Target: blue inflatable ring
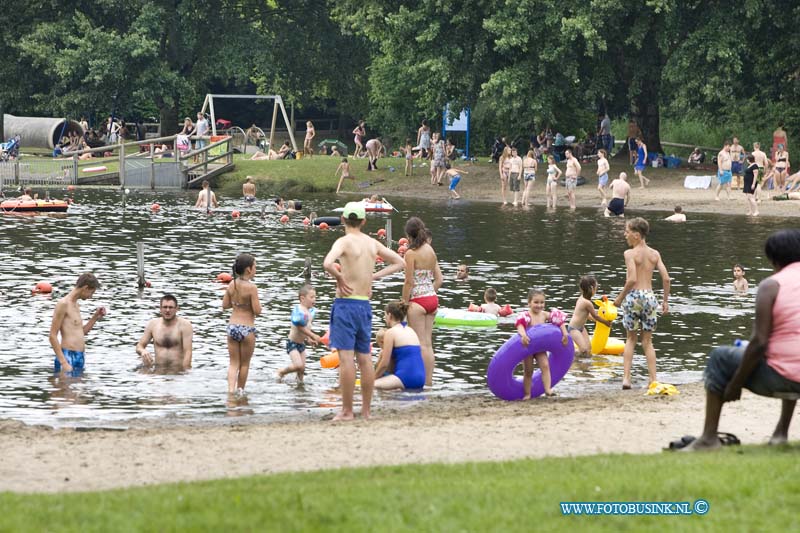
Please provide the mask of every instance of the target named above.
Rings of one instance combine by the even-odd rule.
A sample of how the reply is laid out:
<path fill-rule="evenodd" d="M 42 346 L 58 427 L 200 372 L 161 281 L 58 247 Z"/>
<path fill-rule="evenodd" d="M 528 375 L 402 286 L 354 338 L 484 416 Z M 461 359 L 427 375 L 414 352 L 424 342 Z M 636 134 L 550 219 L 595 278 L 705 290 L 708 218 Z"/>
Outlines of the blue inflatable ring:
<path fill-rule="evenodd" d="M 521 337 L 517 334 L 504 343 L 495 354 L 490 362 L 487 373 L 487 380 L 489 388 L 493 394 L 502 399 L 508 401 L 519 400 L 523 398 L 523 383 L 521 379 L 513 377 L 514 370 L 522 361 L 525 357 L 541 352 L 549 352 L 549 358 L 552 386 L 556 385 L 568 372 L 574 359 L 574 349 L 572 340 L 569 336 L 567 346 L 562 345 L 562 334 L 560 328 L 551 324 L 544 324 L 527 328 L 527 333 L 530 339 L 529 345 L 526 347 L 522 344 Z M 532 388 L 532 397 L 537 397 L 545 393 L 541 380 L 541 372 L 538 368 L 533 375 Z"/>

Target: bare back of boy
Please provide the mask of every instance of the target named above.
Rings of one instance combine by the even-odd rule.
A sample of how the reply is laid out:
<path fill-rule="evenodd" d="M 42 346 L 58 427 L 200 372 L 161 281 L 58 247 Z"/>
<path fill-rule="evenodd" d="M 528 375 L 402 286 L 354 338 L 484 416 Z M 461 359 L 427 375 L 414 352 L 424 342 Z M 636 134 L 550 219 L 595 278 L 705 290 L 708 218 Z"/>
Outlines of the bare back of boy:
<path fill-rule="evenodd" d="M 591 355 L 591 342 L 587 331 L 585 325 L 588 320 L 589 316 L 596 315 L 592 302 L 584 297 L 580 297 L 577 301 L 567 329 L 576 346 L 578 353 L 585 355 Z"/>

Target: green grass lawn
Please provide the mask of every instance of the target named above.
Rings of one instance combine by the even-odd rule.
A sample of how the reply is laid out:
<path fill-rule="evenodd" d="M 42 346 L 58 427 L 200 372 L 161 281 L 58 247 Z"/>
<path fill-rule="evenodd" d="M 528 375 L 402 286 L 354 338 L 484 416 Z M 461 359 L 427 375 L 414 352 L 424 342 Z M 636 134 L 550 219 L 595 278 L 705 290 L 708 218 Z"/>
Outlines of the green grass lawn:
<path fill-rule="evenodd" d="M 566 530 L 616 531 L 698 531 L 796 531 L 800 525 L 800 515 L 794 505 L 800 500 L 800 448 L 741 447 L 709 454 L 616 455 L 451 465 L 418 465 L 261 476 L 207 482 L 174 484 L 94 493 L 42 495 L 0 494 L 0 531 L 321 531 L 543 531 Z M 692 503 L 699 498 L 708 501 L 710 508 L 706 515 L 680 516 L 563 516 L 559 502 L 668 501 Z"/>

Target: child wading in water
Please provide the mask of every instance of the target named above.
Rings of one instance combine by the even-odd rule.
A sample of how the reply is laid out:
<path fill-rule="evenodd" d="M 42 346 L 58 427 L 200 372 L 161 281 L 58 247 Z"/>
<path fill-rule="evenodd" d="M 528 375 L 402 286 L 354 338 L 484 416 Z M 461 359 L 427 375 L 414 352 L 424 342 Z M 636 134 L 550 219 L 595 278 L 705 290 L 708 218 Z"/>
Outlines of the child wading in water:
<path fill-rule="evenodd" d="M 580 280 L 579 287 L 582 293 L 577 302 L 571 319 L 567 329 L 575 344 L 577 354 L 586 356 L 591 355 L 591 343 L 585 325 L 590 316 L 594 321 L 611 327 L 611 323 L 599 316 L 592 301 L 597 289 L 597 280 L 592 276 L 583 276 Z"/>
<path fill-rule="evenodd" d="M 335 172 L 334 177 L 336 177 L 341 171 L 341 176 L 338 182 L 337 186 L 336 193 L 339 193 L 342 184 L 345 179 L 350 179 L 354 180 L 355 178 L 350 175 L 350 166 L 347 158 L 346 157 L 342 159 L 340 164 Z"/>
<path fill-rule="evenodd" d="M 551 207 L 551 200 L 552 202 L 552 207 L 555 209 L 557 200 L 558 181 L 562 173 L 556 164 L 554 156 L 548 156 L 547 160 L 548 162 L 546 190 L 546 196 L 547 208 Z"/>
<path fill-rule="evenodd" d="M 228 394 L 243 394 L 249 371 L 249 365 L 255 346 L 256 329 L 254 326 L 255 316 L 260 315 L 262 310 L 256 286 L 252 283 L 256 270 L 255 258 L 251 254 L 243 253 L 237 256 L 233 266 L 233 280 L 225 291 L 222 304 L 223 309 L 233 308 L 227 331 L 228 337 L 227 342 L 230 358 L 230 365 L 228 371 Z"/>
<path fill-rule="evenodd" d="M 313 344 L 319 343 L 320 339 L 311 329 L 316 310 L 314 306 L 316 301 L 316 291 L 310 284 L 304 284 L 299 291 L 299 304 L 295 305 L 291 314 L 291 326 L 286 344 L 286 350 L 291 360 L 290 365 L 278 371 L 278 379 L 280 380 L 287 374 L 297 372 L 297 382 L 302 383 L 304 379 L 306 343 L 307 339 Z"/>
<path fill-rule="evenodd" d="M 563 312 L 555 308 L 549 312 L 545 311 L 545 296 L 544 291 L 537 289 L 531 289 L 528 295 L 529 310 L 520 313 L 515 323 L 516 328 L 522 340 L 522 344 L 527 347 L 530 342 L 526 329 L 528 327 L 542 325 L 546 323 L 551 323 L 561 328 L 562 335 L 562 343 L 566 346 L 568 342 L 568 333 L 565 325 L 566 317 Z M 524 374 L 523 379 L 524 399 L 530 398 L 531 394 L 533 370 L 533 359 L 535 359 L 541 371 L 542 382 L 546 397 L 555 396 L 551 388 L 551 377 L 548 357 L 546 352 L 540 352 L 527 357 L 523 361 Z"/>
<path fill-rule="evenodd" d="M 747 280 L 745 277 L 745 270 L 742 265 L 737 263 L 733 267 L 733 278 L 734 276 L 733 286 L 735 291 L 741 293 L 745 293 L 749 290 L 749 285 Z"/>

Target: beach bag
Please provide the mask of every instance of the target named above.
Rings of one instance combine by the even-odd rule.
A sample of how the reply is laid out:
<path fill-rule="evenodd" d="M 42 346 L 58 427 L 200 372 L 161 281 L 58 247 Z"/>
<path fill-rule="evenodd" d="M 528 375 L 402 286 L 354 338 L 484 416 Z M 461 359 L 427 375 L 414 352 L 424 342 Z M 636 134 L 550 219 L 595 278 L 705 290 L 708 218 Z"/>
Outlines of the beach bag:
<path fill-rule="evenodd" d="M 178 134 L 176 137 L 176 147 L 179 151 L 184 152 L 189 150 L 191 146 L 188 135 Z"/>

